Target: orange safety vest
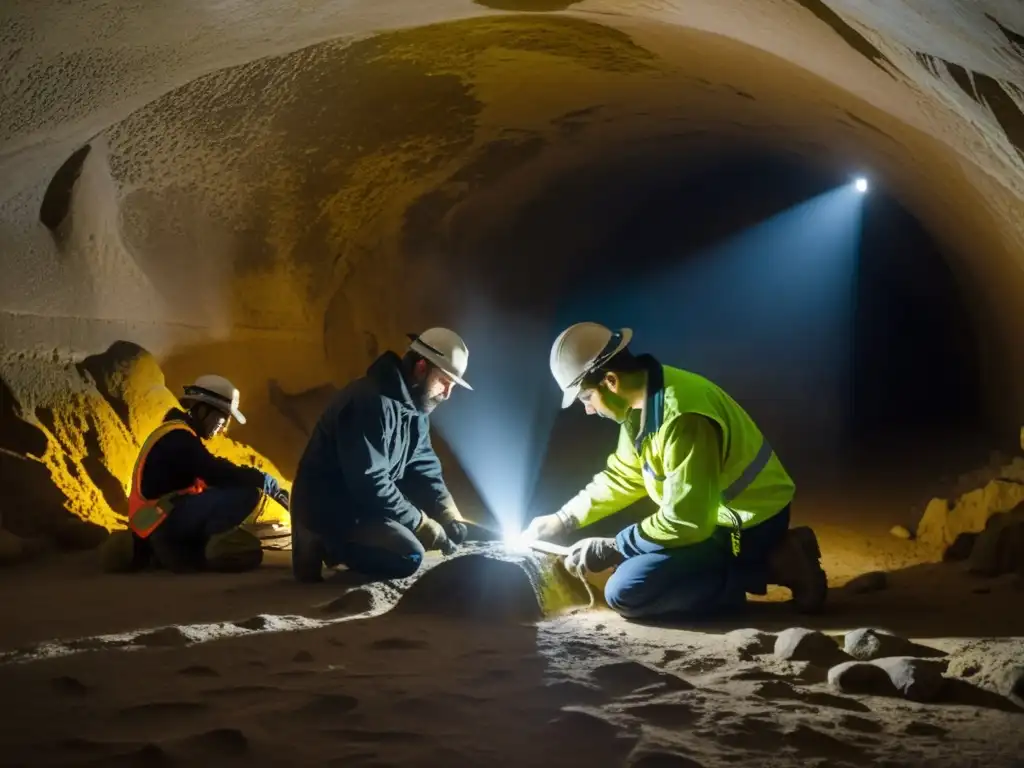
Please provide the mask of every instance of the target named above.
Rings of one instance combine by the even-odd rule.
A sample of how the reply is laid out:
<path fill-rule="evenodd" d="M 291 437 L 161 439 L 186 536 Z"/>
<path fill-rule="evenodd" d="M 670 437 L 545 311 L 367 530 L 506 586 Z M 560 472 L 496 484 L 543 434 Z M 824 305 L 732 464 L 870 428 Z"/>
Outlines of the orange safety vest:
<path fill-rule="evenodd" d="M 202 493 L 206 488 L 205 482 L 199 477 L 190 487 L 168 493 L 155 500 L 148 500 L 142 496 L 141 490 L 144 465 L 150 451 L 157 441 L 174 430 L 183 429 L 195 435 L 195 431 L 185 422 L 180 420 L 173 420 L 161 424 L 146 440 L 141 450 L 133 471 L 131 491 L 128 501 L 128 521 L 130 529 L 141 538 L 146 539 L 164 522 L 172 510 L 174 501 L 181 496 Z"/>

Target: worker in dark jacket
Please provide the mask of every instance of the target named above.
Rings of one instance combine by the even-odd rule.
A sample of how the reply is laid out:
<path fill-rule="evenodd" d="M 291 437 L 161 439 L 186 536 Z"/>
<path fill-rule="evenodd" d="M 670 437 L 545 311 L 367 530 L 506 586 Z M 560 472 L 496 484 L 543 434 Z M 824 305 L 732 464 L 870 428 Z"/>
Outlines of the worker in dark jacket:
<path fill-rule="evenodd" d="M 263 504 L 264 493 L 287 507 L 288 497 L 274 477 L 253 467 L 240 466 L 210 453 L 204 442 L 225 431 L 232 418 L 244 424 L 246 420 L 239 410 L 239 390 L 221 376 L 203 376 L 186 388 L 180 403 L 188 410 L 171 409 L 142 447 L 133 472 L 129 504 L 129 529 L 112 537 L 105 554 L 107 570 L 134 570 L 151 563 L 173 571 L 212 570 L 245 570 L 259 566 L 263 558 L 259 539 L 238 527 Z M 126 538 L 131 535 L 130 551 Z"/>
<path fill-rule="evenodd" d="M 444 481 L 440 462 L 432 447 L 429 432 L 429 414 L 449 396 L 455 384 L 470 389 L 464 378 L 469 353 L 462 339 L 450 329 L 434 328 L 410 337 L 411 342 L 403 358 L 390 351 L 380 356 L 363 376 L 339 391 L 318 421 L 298 465 L 291 503 L 293 573 L 299 581 L 321 581 L 322 567 L 339 565 L 374 578 L 401 578 L 417 571 L 426 549 L 450 553 L 465 540 L 468 531 Z"/>

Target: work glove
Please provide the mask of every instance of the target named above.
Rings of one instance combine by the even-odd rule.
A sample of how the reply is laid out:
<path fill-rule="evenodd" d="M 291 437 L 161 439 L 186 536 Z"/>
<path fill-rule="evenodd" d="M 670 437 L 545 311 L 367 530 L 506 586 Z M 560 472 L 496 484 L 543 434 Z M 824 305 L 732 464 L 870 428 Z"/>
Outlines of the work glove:
<path fill-rule="evenodd" d="M 532 539 L 549 541 L 571 530 L 575 527 L 567 516 L 559 512 L 552 514 L 535 517 L 528 526 L 523 535 L 525 539 Z"/>
<path fill-rule="evenodd" d="M 459 545 L 463 544 L 468 536 L 468 528 L 457 508 L 453 505 L 444 509 L 437 517 L 449 539 L 455 544 Z"/>
<path fill-rule="evenodd" d="M 290 496 L 288 491 L 282 488 L 274 495 L 271 497 L 286 509 L 289 509 L 290 501 Z"/>
<path fill-rule="evenodd" d="M 588 572 L 597 573 L 621 564 L 625 558 L 618 550 L 614 538 L 585 538 L 571 545 L 569 554 L 565 556 L 564 564 L 569 573 L 578 573 L 581 566 Z"/>
<path fill-rule="evenodd" d="M 450 540 L 443 526 L 437 521 L 422 513 L 419 525 L 414 530 L 414 534 L 426 550 L 439 550 L 446 555 L 454 554 L 458 547 Z"/>
<path fill-rule="evenodd" d="M 264 485 L 263 489 L 265 494 L 275 499 L 281 490 L 278 480 L 272 475 L 268 473 L 263 473 Z"/>

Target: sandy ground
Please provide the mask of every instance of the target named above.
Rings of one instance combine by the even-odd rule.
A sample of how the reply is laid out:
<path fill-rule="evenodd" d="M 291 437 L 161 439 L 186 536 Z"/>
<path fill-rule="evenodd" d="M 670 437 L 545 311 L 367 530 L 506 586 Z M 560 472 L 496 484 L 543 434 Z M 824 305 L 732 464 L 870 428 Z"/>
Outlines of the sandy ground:
<path fill-rule="evenodd" d="M 974 687 L 974 696 L 925 705 L 894 698 L 841 695 L 830 689 L 819 666 L 741 653 L 724 633 L 745 626 L 774 631 L 802 625 L 837 633 L 859 626 L 881 627 L 956 655 L 968 652 L 1024 658 L 1024 612 L 1006 610 L 1024 595 L 1014 580 L 971 581 L 952 565 L 919 565 L 892 573 L 888 590 L 858 596 L 836 586 L 828 614 L 812 618 L 793 615 L 783 602 L 757 603 L 734 621 L 681 627 L 627 623 L 605 609 L 577 610 L 538 622 L 449 616 L 381 610 L 402 589 L 375 589 L 379 604 L 341 598 L 351 586 L 343 573 L 320 585 L 297 585 L 291 581 L 287 552 L 269 552 L 265 566 L 253 574 L 184 577 L 158 574 L 119 577 L 97 574 L 90 554 L 25 565 L 2 574 L 0 593 L 6 616 L 0 631 L 0 685 L 17 702 L 0 721 L 0 765 L 466 765 L 709 766 L 754 763 L 765 765 L 1022 765 L 1024 720 L 1007 699 Z M 28 660 L 42 652 L 64 655 Z M 891 551 L 877 561 L 893 563 Z"/>

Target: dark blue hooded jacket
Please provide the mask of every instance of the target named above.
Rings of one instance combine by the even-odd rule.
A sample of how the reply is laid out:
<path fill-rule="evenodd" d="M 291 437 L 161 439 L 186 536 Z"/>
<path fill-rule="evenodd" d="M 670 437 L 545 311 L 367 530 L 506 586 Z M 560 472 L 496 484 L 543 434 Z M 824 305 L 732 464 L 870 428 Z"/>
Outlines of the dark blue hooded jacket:
<path fill-rule="evenodd" d="M 341 536 L 355 523 L 389 518 L 413 530 L 418 526 L 422 512 L 433 518 L 455 504 L 443 480 L 441 464 L 430 442 L 428 416 L 416 409 L 402 374 L 399 356 L 387 351 L 368 368 L 367 373 L 338 392 L 318 421 L 298 465 L 291 498 L 291 512 L 296 521 L 324 537 Z"/>

